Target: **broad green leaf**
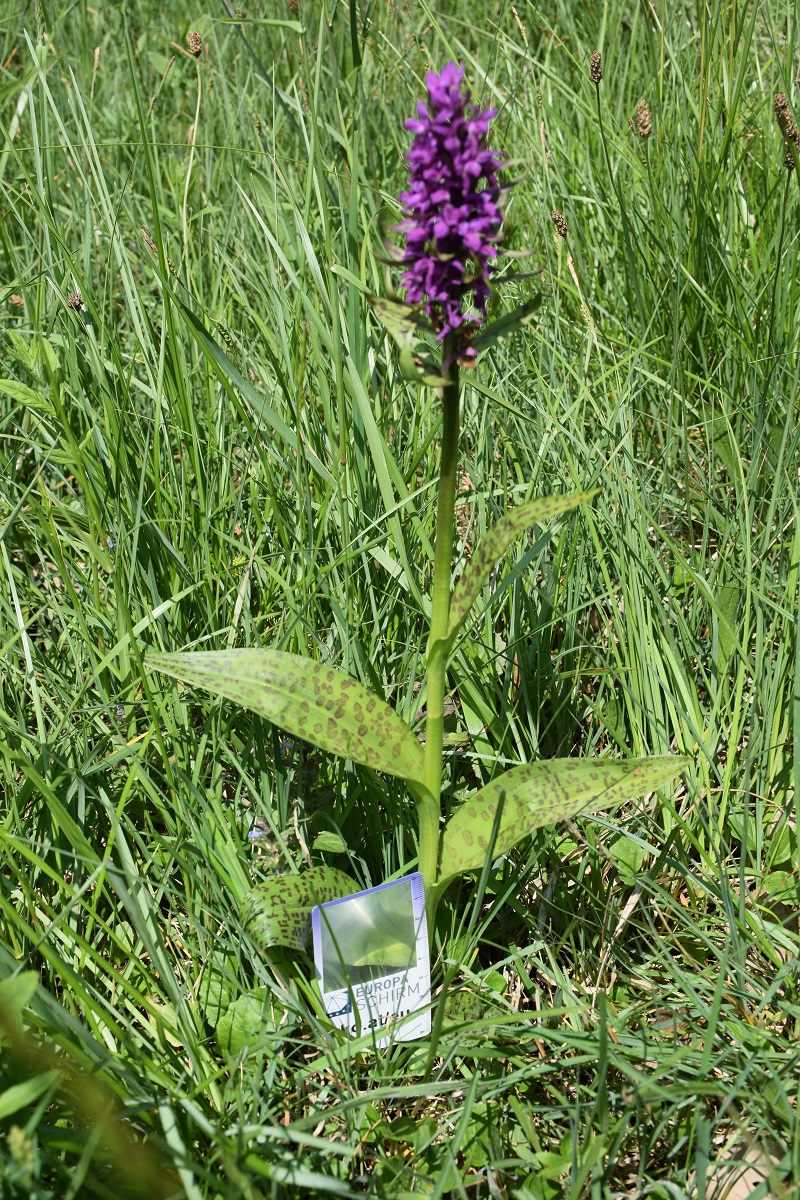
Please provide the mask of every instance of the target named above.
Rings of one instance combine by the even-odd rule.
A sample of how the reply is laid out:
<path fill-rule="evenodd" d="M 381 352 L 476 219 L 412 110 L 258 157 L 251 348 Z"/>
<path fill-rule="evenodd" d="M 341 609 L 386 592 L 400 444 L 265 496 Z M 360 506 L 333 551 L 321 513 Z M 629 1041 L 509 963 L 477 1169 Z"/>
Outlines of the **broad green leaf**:
<path fill-rule="evenodd" d="M 442 842 L 440 879 L 436 887 L 461 873 L 482 868 L 489 845 L 496 809 L 503 792 L 505 799 L 493 853 L 498 857 L 535 829 L 599 808 L 607 808 L 663 786 L 687 766 L 690 759 L 675 756 L 656 757 L 613 761 L 605 759 L 556 759 L 515 767 L 500 776 L 461 805 L 445 827 Z"/>
<path fill-rule="evenodd" d="M 49 1070 L 8 1088 L 0 1095 L 0 1120 L 4 1120 L 9 1116 L 32 1104 L 47 1090 L 57 1085 L 62 1075 L 58 1070 Z"/>
<path fill-rule="evenodd" d="M 640 870 L 647 854 L 645 847 L 638 841 L 624 835 L 608 847 L 608 851 L 620 868 L 623 877 L 634 875 Z"/>
<path fill-rule="evenodd" d="M 490 325 L 483 328 L 472 341 L 472 346 L 476 351 L 480 352 L 501 341 L 529 323 L 535 313 L 541 305 L 543 298 L 540 294 L 518 307 L 506 316 Z"/>
<path fill-rule="evenodd" d="M 246 1045 L 253 1045 L 258 1038 L 262 1025 L 263 1003 L 252 994 L 246 992 L 227 1008 L 215 1029 L 215 1039 L 222 1054 L 231 1058 L 237 1058 Z"/>
<path fill-rule="evenodd" d="M 406 969 L 411 965 L 415 952 L 414 948 L 403 942 L 398 941 L 387 946 L 378 947 L 363 955 L 354 961 L 353 966 L 358 967 L 377 966 L 386 968 L 386 972 Z"/>
<path fill-rule="evenodd" d="M 382 1121 L 378 1127 L 377 1131 L 380 1137 L 392 1141 L 412 1141 L 418 1129 L 418 1123 L 411 1114 L 398 1117 L 391 1121 Z"/>
<path fill-rule="evenodd" d="M 313 842 L 313 848 L 318 851 L 324 853 L 345 853 L 347 849 L 346 845 L 339 833 L 331 831 L 323 831 L 316 836 Z"/>
<path fill-rule="evenodd" d="M 242 922 L 252 938 L 260 947 L 282 946 L 304 950 L 310 922 L 311 909 L 316 905 L 360 891 L 359 885 L 344 873 L 328 866 L 315 866 L 297 875 L 286 875 L 273 878 L 255 887 L 244 899 L 241 912 Z"/>
<path fill-rule="evenodd" d="M 424 750 L 406 724 L 382 699 L 345 674 L 309 659 L 269 649 L 233 650 L 147 656 L 147 665 L 240 704 L 281 727 L 285 731 L 330 752 L 421 785 L 424 768 Z"/>
<path fill-rule="evenodd" d="M 219 1049 L 224 1055 L 236 1059 L 247 1045 L 252 1046 L 264 1038 L 264 1034 L 275 1033 L 275 1023 L 271 1013 L 271 996 L 262 990 L 242 994 L 228 1007 L 216 1027 L 215 1038 Z"/>
<path fill-rule="evenodd" d="M 212 1028 L 216 1027 L 221 1018 L 236 998 L 238 989 L 231 977 L 235 969 L 234 960 L 220 954 L 213 953 L 204 965 L 196 993 L 198 1005 L 206 1021 Z"/>
<path fill-rule="evenodd" d="M 39 981 L 38 973 L 31 971 L 26 971 L 7 978 L 0 981 L 0 1008 L 6 1016 L 15 1019 L 21 1017 L 23 1011 L 33 997 Z"/>
<path fill-rule="evenodd" d="M 722 587 L 717 596 L 719 637 L 720 663 L 721 671 L 725 671 L 738 643 L 738 634 L 736 626 L 736 614 L 743 588 L 739 584 L 729 582 Z"/>
<path fill-rule="evenodd" d="M 50 416 L 54 416 L 54 410 L 50 401 L 23 383 L 12 379 L 0 379 L 0 393 L 4 393 L 29 408 Z"/>
<path fill-rule="evenodd" d="M 446 642 L 450 645 L 478 596 L 492 568 L 521 533 L 532 525 L 540 523 L 580 505 L 596 493 L 587 492 L 546 497 L 526 502 L 511 510 L 495 524 L 479 542 L 465 571 L 454 588 L 450 609 L 447 637 Z"/>

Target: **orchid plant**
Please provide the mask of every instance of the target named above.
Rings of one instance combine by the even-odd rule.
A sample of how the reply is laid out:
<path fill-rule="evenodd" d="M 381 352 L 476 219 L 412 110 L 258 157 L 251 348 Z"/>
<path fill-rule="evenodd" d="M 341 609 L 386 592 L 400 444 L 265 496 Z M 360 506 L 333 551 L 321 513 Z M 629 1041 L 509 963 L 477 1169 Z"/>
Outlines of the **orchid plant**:
<path fill-rule="evenodd" d="M 674 756 L 621 760 L 566 758 L 518 765 L 500 774 L 458 806 L 442 829 L 444 706 L 449 661 L 455 643 L 492 568 L 521 532 L 585 503 L 592 493 L 549 496 L 513 507 L 479 543 L 455 588 L 451 587 L 460 421 L 460 370 L 473 367 L 480 353 L 528 322 L 539 301 L 530 301 L 493 325 L 485 326 L 486 305 L 503 222 L 499 177 L 503 156 L 485 144 L 495 110 L 480 111 L 465 92 L 463 68 L 452 62 L 427 77 L 427 101 L 405 125 L 416 135 L 408 155 L 411 181 L 400 197 L 405 250 L 401 260 L 405 300 L 371 298 L 373 310 L 398 345 L 403 375 L 437 391 L 442 401 L 442 429 L 427 667 L 425 747 L 402 718 L 378 695 L 328 665 L 267 648 L 149 655 L 148 666 L 239 703 L 289 732 L 329 752 L 403 779 L 417 807 L 418 867 L 424 877 L 429 921 L 447 885 L 460 874 L 481 869 L 488 855 L 498 858 L 535 829 L 592 809 L 606 808 L 665 785 L 688 761 Z M 245 900 L 245 920 L 260 945 L 303 948 L 312 905 L 360 890 L 355 880 L 328 865 L 316 865 L 298 874 L 276 876 L 256 886 Z"/>

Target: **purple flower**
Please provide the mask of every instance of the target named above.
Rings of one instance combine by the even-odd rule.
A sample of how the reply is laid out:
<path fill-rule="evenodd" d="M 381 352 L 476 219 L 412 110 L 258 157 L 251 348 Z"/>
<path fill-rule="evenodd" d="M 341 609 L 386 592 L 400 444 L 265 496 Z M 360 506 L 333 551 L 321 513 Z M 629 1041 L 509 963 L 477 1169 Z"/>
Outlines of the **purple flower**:
<path fill-rule="evenodd" d="M 427 74 L 428 108 L 420 101 L 417 118 L 404 122 L 416 135 L 408 155 L 411 170 L 409 188 L 398 197 L 405 210 L 405 218 L 398 228 L 406 235 L 403 282 L 409 303 L 425 303 L 426 314 L 433 319 L 439 341 L 469 321 L 480 324 L 490 292 L 488 279 L 503 215 L 498 204 L 499 186 L 495 173 L 502 163 L 502 155 L 484 147 L 489 123 L 498 110 L 480 112 L 462 89 L 464 69 L 451 61 L 439 74 Z M 466 315 L 461 311 L 464 298 L 471 291 L 475 311 Z M 459 350 L 464 358 L 475 357 L 468 347 Z"/>

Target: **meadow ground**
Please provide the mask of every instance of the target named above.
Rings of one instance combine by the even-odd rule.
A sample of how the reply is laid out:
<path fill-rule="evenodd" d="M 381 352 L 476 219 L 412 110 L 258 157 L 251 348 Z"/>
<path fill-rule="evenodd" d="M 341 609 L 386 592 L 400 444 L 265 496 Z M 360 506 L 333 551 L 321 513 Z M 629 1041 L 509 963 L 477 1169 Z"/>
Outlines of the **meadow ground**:
<path fill-rule="evenodd" d="M 800 1187 L 798 929 L 800 722 L 798 454 L 800 171 L 789 171 L 772 97 L 783 91 L 800 117 L 797 9 L 778 0 L 585 4 L 526 0 L 276 0 L 246 14 L 165 6 L 12 3 L 0 27 L 0 861 L 0 1195 L 4 1197 L 510 1197 L 723 1197 L 796 1196 Z M 553 491 L 600 488 L 592 503 L 515 544 L 455 649 L 446 799 L 451 807 L 500 765 L 561 755 L 687 754 L 693 762 L 678 784 L 615 811 L 537 833 L 483 874 L 449 890 L 432 934 L 434 988 L 451 981 L 437 1038 L 376 1052 L 346 1046 L 323 1019 L 303 955 L 265 954 L 241 924 L 242 897 L 271 871 L 299 871 L 307 853 L 373 885 L 414 863 L 407 799 L 398 783 L 282 739 L 274 726 L 146 670 L 147 650 L 271 645 L 333 664 L 379 691 L 413 724 L 421 704 L 440 415 L 436 393 L 404 381 L 394 349 L 363 298 L 399 282 L 382 258 L 384 231 L 398 220 L 411 116 L 430 68 L 461 61 L 476 100 L 500 108 L 492 138 L 508 154 L 507 228 L 491 310 L 496 317 L 541 292 L 535 320 L 485 355 L 465 382 L 456 574 L 487 527 L 514 503 Z M 270 835 L 253 854 L 246 837 L 256 818 Z M 588 58 L 602 51 L 604 79 L 594 87 Z M 190 28 L 203 37 L 199 58 L 185 50 Z"/>

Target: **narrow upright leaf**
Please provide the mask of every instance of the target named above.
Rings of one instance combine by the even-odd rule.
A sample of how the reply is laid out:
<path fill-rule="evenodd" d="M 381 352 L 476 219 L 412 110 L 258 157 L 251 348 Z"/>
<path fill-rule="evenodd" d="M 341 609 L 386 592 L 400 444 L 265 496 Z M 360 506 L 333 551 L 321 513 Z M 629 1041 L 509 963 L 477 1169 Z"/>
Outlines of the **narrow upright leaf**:
<path fill-rule="evenodd" d="M 235 650 L 148 655 L 146 665 L 240 704 L 281 727 L 285 731 L 330 752 L 420 785 L 424 774 L 424 753 L 420 744 L 404 721 L 385 701 L 343 673 L 309 659 L 270 649 Z"/>
<path fill-rule="evenodd" d="M 360 886 L 347 875 L 329 866 L 315 866 L 297 875 L 284 875 L 270 879 L 254 888 L 244 899 L 240 919 L 255 943 L 263 948 L 279 945 L 294 949 L 304 949 L 310 925 L 311 910 L 314 906 L 360 891 Z"/>
<path fill-rule="evenodd" d="M 432 387 L 445 387 L 449 382 L 447 378 L 443 377 L 437 364 L 426 357 L 421 356 L 415 352 L 412 346 L 406 346 L 401 348 L 399 356 L 399 363 L 403 377 L 410 382 L 426 385 Z"/>
<path fill-rule="evenodd" d="M 373 296 L 368 296 L 369 302 L 376 316 L 399 347 L 399 361 L 402 375 L 409 381 L 434 387 L 444 387 L 449 381 L 441 375 L 439 365 L 429 357 L 432 348 L 421 338 L 421 332 L 432 332 L 431 323 L 417 308 L 406 303 Z"/>
<path fill-rule="evenodd" d="M 465 571 L 455 586 L 451 602 L 447 641 L 450 645 L 478 596 L 492 568 L 507 550 L 517 536 L 532 525 L 543 522 L 582 504 L 595 493 L 586 492 L 546 497 L 526 502 L 511 510 L 495 524 L 479 542 Z"/>
<path fill-rule="evenodd" d="M 248 405 L 260 423 L 267 425 L 273 430 L 279 440 L 276 445 L 283 443 L 298 455 L 304 455 L 310 466 L 327 485 L 336 486 L 331 474 L 306 442 L 298 438 L 296 433 L 269 404 L 248 379 L 244 377 L 206 328 L 204 324 L 180 298 L 175 291 L 171 293 L 171 302 L 182 315 L 191 334 L 223 387 L 231 392 L 235 389 L 245 397 Z"/>
<path fill-rule="evenodd" d="M 390 335 L 400 347 L 412 345 L 418 338 L 421 331 L 432 331 L 432 325 L 417 307 L 403 302 L 370 295 L 368 299 L 375 315 Z"/>
<path fill-rule="evenodd" d="M 616 761 L 590 758 L 547 760 L 510 769 L 472 796 L 457 809 L 445 828 L 442 841 L 440 878 L 437 885 L 467 871 L 479 869 L 483 864 L 491 836 L 496 808 L 502 794 L 506 794 L 493 854 L 501 855 L 535 829 L 600 808 L 607 808 L 663 786 L 685 768 L 690 760 L 675 755 Z"/>

